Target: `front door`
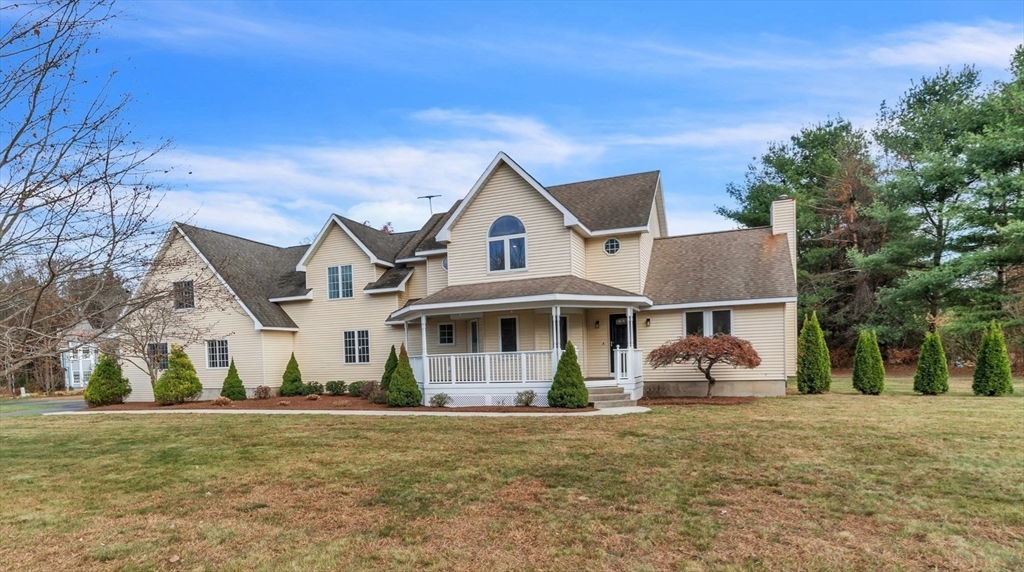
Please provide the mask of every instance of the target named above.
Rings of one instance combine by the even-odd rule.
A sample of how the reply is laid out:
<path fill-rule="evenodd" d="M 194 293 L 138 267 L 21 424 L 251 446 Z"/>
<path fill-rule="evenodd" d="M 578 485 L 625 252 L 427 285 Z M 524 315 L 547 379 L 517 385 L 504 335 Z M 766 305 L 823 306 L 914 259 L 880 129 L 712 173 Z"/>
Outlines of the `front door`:
<path fill-rule="evenodd" d="M 617 348 L 625 348 L 628 346 L 627 329 L 627 318 L 626 314 L 614 314 L 609 316 L 609 321 L 610 325 L 609 330 L 609 354 L 610 373 L 615 371 L 614 364 L 615 354 L 614 350 Z M 636 338 L 636 323 L 634 319 L 633 324 L 633 329 L 634 341 Z"/>
<path fill-rule="evenodd" d="M 470 336 L 470 353 L 479 353 L 479 323 L 476 319 L 469 322 Z"/>

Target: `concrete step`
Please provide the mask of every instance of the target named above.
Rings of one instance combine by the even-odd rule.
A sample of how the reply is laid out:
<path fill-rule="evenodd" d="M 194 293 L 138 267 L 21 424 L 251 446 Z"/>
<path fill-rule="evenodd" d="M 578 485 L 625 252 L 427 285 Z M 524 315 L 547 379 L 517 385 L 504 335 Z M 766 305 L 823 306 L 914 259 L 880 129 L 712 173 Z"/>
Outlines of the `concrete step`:
<path fill-rule="evenodd" d="M 606 387 L 588 388 L 589 395 L 606 395 L 611 394 L 616 395 L 624 393 L 621 387 Z"/>
<path fill-rule="evenodd" d="M 608 401 L 597 401 L 592 404 L 596 409 L 600 409 L 620 407 L 625 407 L 636 406 L 637 400 L 621 399 L 620 400 Z"/>
<path fill-rule="evenodd" d="M 627 398 L 626 394 L 620 390 L 619 392 L 612 394 L 598 394 L 596 395 L 591 393 L 589 396 L 589 401 L 593 402 L 604 401 L 613 401 L 625 399 Z"/>

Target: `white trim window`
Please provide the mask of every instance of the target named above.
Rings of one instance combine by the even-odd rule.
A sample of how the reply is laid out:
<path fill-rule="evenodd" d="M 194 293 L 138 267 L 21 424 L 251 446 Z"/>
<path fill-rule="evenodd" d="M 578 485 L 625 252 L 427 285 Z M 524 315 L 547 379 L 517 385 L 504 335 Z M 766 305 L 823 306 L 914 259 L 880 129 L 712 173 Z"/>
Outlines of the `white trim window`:
<path fill-rule="evenodd" d="M 441 266 L 446 273 L 449 269 L 449 261 L 447 256 L 445 256 L 442 261 Z"/>
<path fill-rule="evenodd" d="M 207 354 L 207 369 L 225 369 L 229 367 L 230 363 L 228 339 L 220 339 L 218 340 L 209 340 L 206 342 Z"/>
<path fill-rule="evenodd" d="M 719 334 L 732 335 L 733 325 L 733 314 L 732 309 L 716 309 L 714 310 L 702 310 L 688 311 L 684 312 L 683 327 L 685 336 L 693 335 L 710 337 Z"/>
<path fill-rule="evenodd" d="M 156 364 L 158 370 L 166 370 L 168 367 L 168 344 L 163 342 L 159 342 L 157 343 L 147 343 L 146 350 L 147 360 L 152 364 Z"/>
<path fill-rule="evenodd" d="M 195 307 L 195 301 L 194 282 L 191 280 L 173 282 L 173 287 L 174 309 L 178 310 L 185 309 L 191 309 Z"/>
<path fill-rule="evenodd" d="M 454 323 L 438 323 L 438 344 L 444 346 L 451 346 L 455 345 L 455 327 Z"/>
<path fill-rule="evenodd" d="M 603 248 L 604 252 L 608 255 L 613 255 L 617 254 L 620 250 L 621 246 L 620 241 L 616 238 L 610 238 L 605 241 Z"/>
<path fill-rule="evenodd" d="M 354 294 L 353 287 L 352 265 L 340 265 L 338 266 L 332 266 L 327 268 L 327 273 L 328 299 L 331 300 L 353 298 Z"/>
<path fill-rule="evenodd" d="M 495 220 L 488 231 L 488 272 L 503 272 L 517 270 L 525 270 L 527 265 L 526 248 L 526 232 L 525 227 L 521 220 L 511 215 L 504 215 Z"/>
<path fill-rule="evenodd" d="M 343 332 L 344 348 L 344 363 L 349 364 L 370 364 L 369 334 L 369 330 L 351 330 Z"/>

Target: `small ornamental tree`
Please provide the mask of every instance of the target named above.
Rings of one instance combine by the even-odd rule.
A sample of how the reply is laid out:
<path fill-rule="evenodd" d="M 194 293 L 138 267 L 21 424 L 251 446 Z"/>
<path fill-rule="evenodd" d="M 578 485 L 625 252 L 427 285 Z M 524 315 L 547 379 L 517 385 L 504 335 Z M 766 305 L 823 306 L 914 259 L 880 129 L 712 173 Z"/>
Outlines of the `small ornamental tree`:
<path fill-rule="evenodd" d="M 99 357 L 96 365 L 91 374 L 83 397 L 90 407 L 122 403 L 132 390 L 130 383 L 122 374 L 122 369 L 115 356 L 103 352 Z"/>
<path fill-rule="evenodd" d="M 805 321 L 800 333 L 798 343 L 798 361 L 797 382 L 799 393 L 812 394 L 825 393 L 829 391 L 831 382 L 831 365 L 829 353 L 816 313 L 812 312 L 810 316 L 805 317 Z"/>
<path fill-rule="evenodd" d="M 423 397 L 414 376 L 404 343 L 401 347 L 397 365 L 390 380 L 389 388 L 386 394 L 387 403 L 389 407 L 413 407 L 421 404 Z"/>
<path fill-rule="evenodd" d="M 245 400 L 247 398 L 246 391 L 237 371 L 233 358 L 232 357 L 227 375 L 222 388 L 220 395 L 235 401 Z"/>
<path fill-rule="evenodd" d="M 301 374 L 294 353 L 292 353 L 282 378 L 282 383 L 279 390 L 280 396 L 285 397 L 299 396 L 302 395 L 304 385 L 303 384 Z"/>
<path fill-rule="evenodd" d="M 154 394 L 156 401 L 162 405 L 178 404 L 198 399 L 202 393 L 202 385 L 196 373 L 194 366 L 182 347 L 174 344 L 168 358 L 168 366 L 158 380 L 154 388 Z"/>
<path fill-rule="evenodd" d="M 555 375 L 547 397 L 549 407 L 574 408 L 582 408 L 588 406 L 589 396 L 578 360 L 575 348 L 571 341 L 567 341 L 565 349 L 558 363 Z"/>
<path fill-rule="evenodd" d="M 949 390 L 948 381 L 948 366 L 939 335 L 935 333 L 928 333 L 921 348 L 913 384 L 913 391 L 927 395 L 935 395 L 945 393 Z"/>
<path fill-rule="evenodd" d="M 748 341 L 729 335 L 719 334 L 712 337 L 707 337 L 696 335 L 687 336 L 665 344 L 649 352 L 647 362 L 655 369 L 675 364 L 693 363 L 704 376 L 708 383 L 707 397 L 711 397 L 716 381 L 711 369 L 717 364 L 726 364 L 735 367 L 754 368 L 761 364 L 760 357 Z"/>
<path fill-rule="evenodd" d="M 981 345 L 978 352 L 972 386 L 972 390 L 976 395 L 987 396 L 1000 396 L 1013 393 L 1011 366 L 1002 330 L 997 321 L 993 320 L 983 335 Z"/>
<path fill-rule="evenodd" d="M 883 362 L 875 331 L 861 330 L 855 352 L 852 378 L 853 376 L 853 387 L 861 393 L 869 395 L 878 395 L 884 390 L 884 378 L 885 374 Z"/>
<path fill-rule="evenodd" d="M 389 355 L 386 361 L 384 371 L 380 383 L 380 388 L 386 392 L 389 387 L 391 379 L 398 363 L 398 358 L 394 345 L 392 345 Z"/>

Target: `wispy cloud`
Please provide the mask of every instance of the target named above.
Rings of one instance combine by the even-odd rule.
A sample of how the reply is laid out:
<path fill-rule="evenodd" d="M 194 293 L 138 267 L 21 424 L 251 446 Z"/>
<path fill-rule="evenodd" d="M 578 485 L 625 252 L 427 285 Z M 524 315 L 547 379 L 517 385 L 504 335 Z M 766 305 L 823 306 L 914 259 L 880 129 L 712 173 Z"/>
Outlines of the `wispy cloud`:
<path fill-rule="evenodd" d="M 938 22 L 925 24 L 878 38 L 876 47 L 862 47 L 866 62 L 871 65 L 921 67 L 931 68 L 955 64 L 975 64 L 979 66 L 1000 68 L 1008 66 L 1010 56 L 1015 48 L 1024 42 L 1024 33 L 1020 24 L 988 21 L 975 25 L 962 25 Z"/>

